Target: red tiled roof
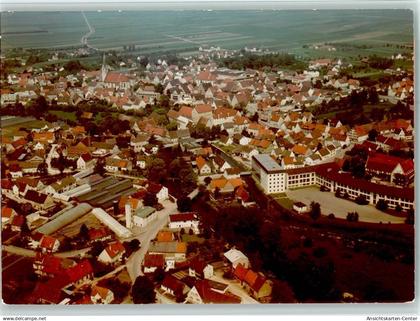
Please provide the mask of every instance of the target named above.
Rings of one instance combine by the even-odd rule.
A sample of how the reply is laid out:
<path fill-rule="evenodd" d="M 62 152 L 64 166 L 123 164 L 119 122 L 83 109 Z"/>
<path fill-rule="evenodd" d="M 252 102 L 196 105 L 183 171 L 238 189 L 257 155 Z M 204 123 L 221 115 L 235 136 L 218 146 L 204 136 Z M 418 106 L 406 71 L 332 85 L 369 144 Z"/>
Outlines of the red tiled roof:
<path fill-rule="evenodd" d="M 247 274 L 248 269 L 245 268 L 242 264 L 238 264 L 234 271 L 234 275 L 240 280 L 243 281 L 245 278 L 246 272 Z"/>
<path fill-rule="evenodd" d="M 125 249 L 123 245 L 118 241 L 115 242 L 110 244 L 105 249 L 108 254 L 111 258 L 113 258 L 118 255 L 125 252 Z"/>
<path fill-rule="evenodd" d="M 123 74 L 116 72 L 108 72 L 108 73 L 105 79 L 105 82 L 115 83 L 128 82 L 129 80 L 127 76 Z"/>
<path fill-rule="evenodd" d="M 225 294 L 217 292 L 211 289 L 208 280 L 198 280 L 195 285 L 195 287 L 203 302 L 203 303 L 226 304 L 236 304 L 241 302 L 241 299 L 239 297 L 229 293 L 225 293 Z"/>
<path fill-rule="evenodd" d="M 95 240 L 100 239 L 109 235 L 110 235 L 108 231 L 104 226 L 103 228 L 94 229 L 96 228 L 89 229 L 88 233 L 90 241 L 91 240 Z"/>
<path fill-rule="evenodd" d="M 403 159 L 396 157 L 379 153 L 377 153 L 369 156 L 367 160 L 366 167 L 367 170 L 371 170 L 384 172 L 390 174 L 395 168 L 398 164 L 404 162 L 405 165 L 406 163 L 407 170 L 410 166 L 410 163 Z M 414 165 L 411 161 L 412 167 L 413 169 Z"/>
<path fill-rule="evenodd" d="M 205 261 L 196 256 L 196 257 L 193 258 L 190 264 L 190 268 L 197 273 L 202 274 L 204 270 L 204 269 L 207 265 Z"/>
<path fill-rule="evenodd" d="M 38 253 L 37 254 L 36 260 L 41 266 L 42 264 L 42 272 L 49 274 L 57 275 L 58 274 L 62 272 L 61 265 L 61 259 L 52 255 L 45 255 Z"/>
<path fill-rule="evenodd" d="M 54 245 L 57 240 L 56 238 L 46 235 L 44 235 L 41 240 L 40 245 L 40 247 L 48 249 L 53 249 Z"/>
<path fill-rule="evenodd" d="M 5 206 L 4 205 L 1 209 L 1 216 L 5 218 L 9 218 L 11 217 L 13 213 L 13 209 L 9 207 Z"/>
<path fill-rule="evenodd" d="M 149 192 L 155 194 L 159 192 L 163 187 L 161 184 L 157 184 L 157 183 L 150 182 L 147 189 L 148 189 Z"/>
<path fill-rule="evenodd" d="M 195 108 L 195 109 L 197 112 L 198 113 L 207 113 L 212 111 L 212 109 L 210 105 L 208 104 L 198 104 Z"/>
<path fill-rule="evenodd" d="M 184 285 L 184 284 L 173 276 L 171 275 L 167 275 L 164 279 L 162 283 L 162 286 L 172 290 L 176 295 L 176 293 L 180 293 L 183 291 Z"/>
<path fill-rule="evenodd" d="M 13 187 L 13 182 L 9 179 L 1 179 L 1 189 L 12 189 Z"/>
<path fill-rule="evenodd" d="M 35 203 L 42 204 L 46 201 L 47 197 L 47 195 L 45 194 L 39 193 L 33 190 L 28 190 L 26 193 L 24 198 Z"/>
<path fill-rule="evenodd" d="M 182 106 L 178 113 L 178 115 L 191 119 L 192 117 L 192 113 L 193 109 L 190 107 L 186 106 Z"/>
<path fill-rule="evenodd" d="M 196 212 L 189 212 L 187 213 L 182 213 L 174 214 L 170 215 L 170 220 L 171 222 L 188 221 L 197 220 Z"/>
<path fill-rule="evenodd" d="M 87 259 L 85 259 L 76 265 L 76 266 L 68 268 L 65 272 L 68 277 L 69 282 L 72 283 L 76 282 L 83 278 L 92 274 L 93 274 L 93 269 L 90 263 Z"/>
<path fill-rule="evenodd" d="M 144 258 L 144 264 L 143 262 L 144 267 L 158 267 L 163 268 L 165 264 L 165 262 L 164 255 L 160 254 L 151 254 L 147 253 Z"/>

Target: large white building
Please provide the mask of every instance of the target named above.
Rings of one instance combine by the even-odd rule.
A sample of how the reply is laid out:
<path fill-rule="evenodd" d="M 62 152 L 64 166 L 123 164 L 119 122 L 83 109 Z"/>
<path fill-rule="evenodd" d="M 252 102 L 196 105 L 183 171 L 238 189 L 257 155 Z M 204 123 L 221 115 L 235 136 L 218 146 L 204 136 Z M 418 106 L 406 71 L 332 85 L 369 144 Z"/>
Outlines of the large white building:
<path fill-rule="evenodd" d="M 260 154 L 252 157 L 252 167 L 256 172 L 260 179 L 260 183 L 264 190 L 268 194 L 280 193 L 285 192 L 287 187 L 286 184 L 286 173 L 282 169 L 280 165 L 267 154 Z"/>

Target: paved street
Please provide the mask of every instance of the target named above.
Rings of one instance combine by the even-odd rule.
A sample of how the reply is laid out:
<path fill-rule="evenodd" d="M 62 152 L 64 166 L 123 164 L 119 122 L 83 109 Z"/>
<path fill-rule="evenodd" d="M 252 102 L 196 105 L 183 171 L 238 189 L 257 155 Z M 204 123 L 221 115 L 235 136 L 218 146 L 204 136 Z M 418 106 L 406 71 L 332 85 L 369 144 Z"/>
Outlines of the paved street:
<path fill-rule="evenodd" d="M 60 174 L 60 171 L 57 169 L 52 167 L 51 164 L 52 156 L 55 151 L 57 147 L 57 144 L 52 144 L 51 147 L 51 149 L 47 156 L 46 161 L 46 163 L 48 167 L 48 175 L 55 175 Z"/>
<path fill-rule="evenodd" d="M 309 187 L 286 192 L 287 196 L 294 201 L 299 201 L 304 203 L 309 206 L 312 201 L 320 203 L 322 213 L 325 215 L 332 213 L 337 217 L 345 219 L 348 212 L 352 212 L 356 211 L 359 215 L 359 221 L 374 223 L 382 222 L 383 223 L 404 223 L 405 217 L 398 217 L 390 215 L 378 210 L 373 205 L 359 205 L 352 201 L 336 198 L 334 194 L 329 192 L 321 192 L 317 187 Z"/>
<path fill-rule="evenodd" d="M 168 224 L 169 215 L 177 212 L 177 206 L 176 202 L 171 202 L 169 200 L 162 202 L 165 207 L 162 211 L 158 212 L 158 219 L 151 223 L 146 227 L 142 229 L 133 229 L 132 231 L 135 236 L 131 239 L 137 238 L 141 243 L 141 248 L 127 260 L 126 264 L 128 272 L 133 283 L 138 276 L 143 274 L 140 268 L 144 259 L 144 257 L 150 246 L 150 241 L 154 239 L 159 231 Z"/>

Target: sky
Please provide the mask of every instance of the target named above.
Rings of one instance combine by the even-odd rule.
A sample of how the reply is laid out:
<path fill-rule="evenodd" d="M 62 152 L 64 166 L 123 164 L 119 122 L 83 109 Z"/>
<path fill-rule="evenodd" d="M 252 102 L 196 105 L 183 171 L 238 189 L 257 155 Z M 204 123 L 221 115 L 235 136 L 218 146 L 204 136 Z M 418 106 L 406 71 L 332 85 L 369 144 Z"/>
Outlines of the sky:
<path fill-rule="evenodd" d="M 111 0 L 0 0 L 0 7 L 1 11 L 12 10 L 25 10 L 29 11 L 42 10 L 95 10 L 100 9 L 105 10 L 126 9 L 124 10 L 137 9 L 156 10 L 193 9 L 201 10 L 206 9 L 268 9 L 372 9 L 415 8 L 417 0 L 275 0 L 269 1 L 215 0 L 211 1 L 207 0 L 160 0 L 156 1 L 150 0 L 125 0 L 121 1 Z"/>

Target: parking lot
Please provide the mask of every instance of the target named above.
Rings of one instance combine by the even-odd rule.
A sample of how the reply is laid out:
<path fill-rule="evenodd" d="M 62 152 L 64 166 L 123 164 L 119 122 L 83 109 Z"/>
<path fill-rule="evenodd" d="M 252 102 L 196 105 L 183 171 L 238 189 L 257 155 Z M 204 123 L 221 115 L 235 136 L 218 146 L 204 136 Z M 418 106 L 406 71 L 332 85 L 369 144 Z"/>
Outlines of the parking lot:
<path fill-rule="evenodd" d="M 378 210 L 373 205 L 359 205 L 351 201 L 338 198 L 332 193 L 328 192 L 322 192 L 316 187 L 309 187 L 286 192 L 287 196 L 288 197 L 295 202 L 298 201 L 302 202 L 309 206 L 312 201 L 317 202 L 321 205 L 321 212 L 325 215 L 332 213 L 337 217 L 342 218 L 346 218 L 348 212 L 352 212 L 356 211 L 359 215 L 359 221 L 374 223 L 382 222 L 383 223 L 404 223 L 405 217 L 398 217 L 390 215 Z"/>

